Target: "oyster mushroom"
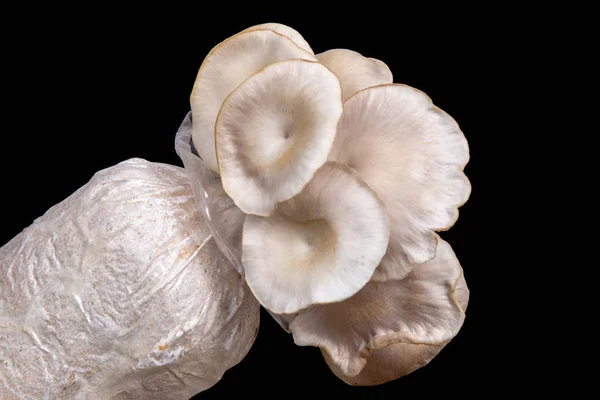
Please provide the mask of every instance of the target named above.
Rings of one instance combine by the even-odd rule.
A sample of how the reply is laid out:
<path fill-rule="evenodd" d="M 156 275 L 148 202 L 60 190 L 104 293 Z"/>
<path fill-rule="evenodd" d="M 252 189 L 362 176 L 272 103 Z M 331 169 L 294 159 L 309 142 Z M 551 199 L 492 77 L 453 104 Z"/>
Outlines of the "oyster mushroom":
<path fill-rule="evenodd" d="M 358 52 L 346 49 L 333 49 L 316 55 L 317 59 L 335 73 L 341 82 L 343 99 L 345 100 L 358 91 L 373 86 L 392 83 L 393 79 L 392 73 L 386 64 L 379 60 L 365 57 Z"/>
<path fill-rule="evenodd" d="M 264 29 L 275 31 L 275 32 L 287 37 L 290 39 L 300 47 L 305 50 L 311 54 L 314 54 L 313 50 L 299 32 L 292 28 L 286 25 L 278 23 L 263 23 L 248 28 L 241 32 L 243 32 Z"/>
<path fill-rule="evenodd" d="M 290 324 L 295 343 L 301 346 L 319 346 L 327 363 L 336 376 L 351 385 L 378 385 L 405 375 L 427 364 L 457 334 L 463 323 L 469 294 L 460 265 L 449 244 L 439 238 L 436 259 L 416 266 L 404 280 L 368 283 L 360 292 L 343 302 L 318 306 L 301 312 Z"/>
<path fill-rule="evenodd" d="M 371 189 L 348 168 L 340 164 L 327 162 L 315 175 L 301 193 L 290 200 L 280 204 L 272 215 L 267 218 L 248 214 L 244 223 L 242 245 L 242 257 L 249 287 L 262 305 L 275 313 L 290 314 L 315 304 L 339 302 L 355 294 L 369 281 L 387 246 L 389 231 L 389 222 L 382 203 Z"/>
<path fill-rule="evenodd" d="M 343 163 L 356 170 L 360 176 L 380 197 L 386 206 L 391 225 L 389 246 L 386 254 L 373 276 L 373 280 L 403 279 L 415 265 L 429 261 L 435 256 L 437 236 L 434 232 L 449 229 L 458 218 L 458 208 L 468 200 L 471 185 L 462 170 L 469 160 L 469 149 L 466 139 L 455 121 L 447 114 L 435 106 L 425 94 L 413 88 L 397 83 L 366 88 L 356 93 L 344 102 L 344 110 L 334 144 L 328 159 Z"/>
<path fill-rule="evenodd" d="M 289 38 L 272 30 L 262 29 L 255 29 L 250 31 L 241 32 L 225 40 L 212 49 L 203 61 L 194 84 L 190 100 L 193 118 L 193 142 L 206 167 L 214 172 L 219 172 L 215 153 L 214 136 L 214 127 L 218 113 L 225 98 L 240 84 L 251 75 L 270 64 L 279 61 L 291 59 L 301 59 L 316 61 L 315 56 L 300 47 Z"/>
<path fill-rule="evenodd" d="M 289 60 L 271 64 L 250 77 L 237 87 L 223 102 L 215 127 L 215 139 L 218 164 L 223 187 L 238 207 L 247 214 L 268 216 L 279 202 L 287 200 L 299 193 L 326 160 L 334 140 L 342 111 L 341 90 L 338 78 L 327 68 L 320 63 L 301 60 Z"/>

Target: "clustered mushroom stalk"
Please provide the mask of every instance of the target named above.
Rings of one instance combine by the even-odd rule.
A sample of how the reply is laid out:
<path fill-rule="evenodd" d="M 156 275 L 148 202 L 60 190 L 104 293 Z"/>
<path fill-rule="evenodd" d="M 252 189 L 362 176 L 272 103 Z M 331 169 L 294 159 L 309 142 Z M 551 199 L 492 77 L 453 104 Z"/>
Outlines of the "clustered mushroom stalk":
<path fill-rule="evenodd" d="M 462 171 L 469 159 L 468 143 L 455 121 L 419 90 L 393 82 L 392 73 L 384 62 L 346 49 L 334 49 L 316 55 L 298 32 L 285 25 L 270 23 L 250 27 L 213 47 L 200 67 L 191 96 L 193 143 L 206 168 L 218 176 L 227 195 L 245 215 L 240 242 L 242 264 L 248 286 L 262 306 L 287 320 L 296 345 L 320 347 L 327 364 L 339 378 L 351 385 L 376 385 L 401 377 L 428 363 L 458 332 L 463 323 L 469 295 L 461 267 L 450 245 L 435 233 L 449 229 L 458 217 L 458 208 L 468 200 L 471 185 Z"/>

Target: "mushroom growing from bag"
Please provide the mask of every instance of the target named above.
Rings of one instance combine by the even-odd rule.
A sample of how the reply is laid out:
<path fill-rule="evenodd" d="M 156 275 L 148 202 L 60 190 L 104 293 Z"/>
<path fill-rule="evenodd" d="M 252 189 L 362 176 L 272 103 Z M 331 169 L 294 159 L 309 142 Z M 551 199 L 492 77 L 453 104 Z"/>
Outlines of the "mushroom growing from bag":
<path fill-rule="evenodd" d="M 195 203 L 188 176 L 182 168 L 138 159 L 131 159 L 96 173 L 90 181 L 65 200 L 52 208 L 0 249 L 0 398 L 88 398 L 101 399 L 124 398 L 150 398 L 187 399 L 217 383 L 226 370 L 240 362 L 253 344 L 259 325 L 259 306 L 242 278 L 220 251 Z"/>
<path fill-rule="evenodd" d="M 435 233 L 451 228 L 458 216 L 458 208 L 468 200 L 471 185 L 462 171 L 469 159 L 469 146 L 457 123 L 417 89 L 394 83 L 392 73 L 384 62 L 347 49 L 334 49 L 317 54 L 315 58 L 286 59 L 263 57 L 270 44 L 265 40 L 265 47 L 239 46 L 239 56 L 227 56 L 233 65 L 228 65 L 223 76 L 206 74 L 201 67 L 193 93 L 192 115 L 203 120 L 194 124 L 194 145 L 203 146 L 201 135 L 206 134 L 206 153 L 215 147 L 217 168 L 206 166 L 221 175 L 215 179 L 245 216 L 240 257 L 248 285 L 259 302 L 291 330 L 296 345 L 320 347 L 327 364 L 340 379 L 351 385 L 376 385 L 395 379 L 427 364 L 461 330 L 469 294 L 461 267 L 450 246 Z M 270 30 L 286 37 L 312 56 L 312 49 L 296 30 L 279 24 L 263 24 L 248 28 L 239 35 Z M 212 89 L 222 84 L 227 88 L 203 114 L 201 98 L 211 99 Z M 228 70 L 243 71 L 246 77 L 233 87 Z M 224 45 L 221 54 L 237 51 Z M 263 66 L 253 71 L 256 59 Z M 210 66 L 210 54 L 204 62 Z"/>

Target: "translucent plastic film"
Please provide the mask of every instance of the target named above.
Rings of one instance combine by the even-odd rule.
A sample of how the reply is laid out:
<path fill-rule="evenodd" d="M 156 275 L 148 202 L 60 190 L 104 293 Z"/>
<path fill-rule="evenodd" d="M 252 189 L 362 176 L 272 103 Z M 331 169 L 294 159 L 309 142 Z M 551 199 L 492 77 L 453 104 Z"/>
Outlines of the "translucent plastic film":
<path fill-rule="evenodd" d="M 0 399 L 187 399 L 219 382 L 225 371 L 243 359 L 253 343 L 258 330 L 259 306 L 243 279 L 220 250 L 195 202 L 187 175 L 182 168 L 134 158 L 96 173 L 91 180 L 62 202 L 54 206 L 0 249 Z"/>
<path fill-rule="evenodd" d="M 176 134 L 175 145 L 176 152 L 182 160 L 186 171 L 190 179 L 195 198 L 199 208 L 205 217 L 219 247 L 223 253 L 231 262 L 244 277 L 244 270 L 241 259 L 241 249 L 242 231 L 245 215 L 234 203 L 224 190 L 219 177 L 204 166 L 203 162 L 193 147 L 192 138 L 192 119 L 190 111 L 185 118 Z M 289 323 L 293 317 L 271 313 L 274 319 L 289 333 Z"/>
<path fill-rule="evenodd" d="M 176 135 L 175 144 L 176 152 L 182 160 L 186 171 L 190 179 L 195 199 L 201 212 L 205 217 L 212 232 L 221 250 L 241 275 L 245 276 L 241 258 L 241 238 L 245 214 L 238 208 L 224 190 L 219 177 L 205 167 L 202 160 L 192 146 L 192 125 L 190 112 L 185 118 Z"/>

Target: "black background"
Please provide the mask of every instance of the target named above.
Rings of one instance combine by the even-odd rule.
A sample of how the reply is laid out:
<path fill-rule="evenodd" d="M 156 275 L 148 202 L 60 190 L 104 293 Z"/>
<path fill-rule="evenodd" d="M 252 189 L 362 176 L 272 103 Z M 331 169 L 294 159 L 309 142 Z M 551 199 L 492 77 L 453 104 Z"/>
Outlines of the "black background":
<path fill-rule="evenodd" d="M 5 216 L 0 227 L 0 243 L 5 243 L 53 205 L 68 197 L 97 171 L 134 156 L 182 166 L 173 146 L 175 132 L 189 109 L 189 95 L 200 63 L 213 46 L 248 26 L 264 22 L 281 22 L 297 29 L 317 53 L 333 48 L 348 48 L 383 61 L 392 69 L 395 82 L 408 84 L 426 92 L 437 105 L 455 118 L 470 143 L 471 159 L 465 170 L 473 186 L 470 201 L 460 209 L 460 218 L 451 230 L 440 235 L 451 244 L 462 265 L 472 295 L 462 331 L 429 365 L 394 382 L 372 388 L 349 387 L 331 373 L 316 348 L 296 347 L 291 339 L 263 309 L 259 336 L 246 358 L 226 373 L 220 382 L 197 397 L 204 399 L 222 398 L 236 394 L 285 396 L 287 391 L 301 395 L 323 395 L 329 392 L 352 398 L 399 398 L 405 385 L 422 384 L 452 388 L 465 381 L 475 382 L 492 367 L 485 339 L 488 334 L 485 323 L 488 275 L 480 246 L 484 224 L 479 208 L 481 188 L 479 165 L 482 155 L 479 145 L 489 126 L 486 119 L 488 94 L 502 89 L 495 79 L 496 52 L 501 46 L 485 20 L 459 20 L 441 13 L 433 20 L 427 12 L 381 12 L 375 16 L 356 11 L 350 16 L 322 15 L 318 10 L 303 17 L 290 11 L 243 9 L 227 4 L 225 8 L 215 13 L 203 8 L 166 11 L 159 7 L 133 11 L 102 9 L 29 10 L 4 18 L 16 22 L 4 38 L 3 67 L 4 128 L 0 147 L 1 208 Z M 237 10 L 233 16 L 226 8 Z"/>

